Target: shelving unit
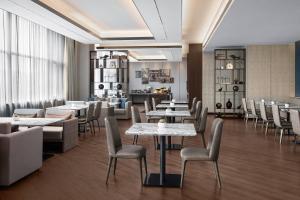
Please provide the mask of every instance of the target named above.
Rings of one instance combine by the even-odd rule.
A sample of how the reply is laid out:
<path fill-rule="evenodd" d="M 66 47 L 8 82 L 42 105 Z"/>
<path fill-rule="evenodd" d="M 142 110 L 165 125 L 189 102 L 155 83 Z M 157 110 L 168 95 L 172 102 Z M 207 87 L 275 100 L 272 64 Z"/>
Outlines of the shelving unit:
<path fill-rule="evenodd" d="M 215 57 L 215 86 L 214 99 L 215 107 L 214 112 L 219 116 L 234 116 L 238 117 L 241 116 L 242 110 L 242 98 L 245 97 L 245 93 L 246 87 L 245 88 L 246 78 L 246 53 L 245 49 L 215 49 L 214 53 Z"/>
<path fill-rule="evenodd" d="M 127 52 L 111 51 L 104 51 L 100 50 L 98 51 L 90 51 L 90 97 L 94 97 L 96 96 L 100 98 L 113 97 L 124 97 L 128 96 L 129 71 L 129 61 L 127 57 Z"/>

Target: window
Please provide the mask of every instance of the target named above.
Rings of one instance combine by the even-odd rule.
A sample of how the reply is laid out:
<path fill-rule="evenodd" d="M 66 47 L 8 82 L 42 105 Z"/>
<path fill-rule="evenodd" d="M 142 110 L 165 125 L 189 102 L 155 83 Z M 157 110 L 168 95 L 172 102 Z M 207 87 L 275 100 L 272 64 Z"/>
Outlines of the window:
<path fill-rule="evenodd" d="M 0 95 L 0 114 L 3 114 L 6 104 L 17 103 L 24 106 L 28 101 L 34 104 L 38 104 L 40 101 L 63 98 L 64 94 L 64 63 L 65 37 L 36 24 L 8 12 L 0 9 Z"/>

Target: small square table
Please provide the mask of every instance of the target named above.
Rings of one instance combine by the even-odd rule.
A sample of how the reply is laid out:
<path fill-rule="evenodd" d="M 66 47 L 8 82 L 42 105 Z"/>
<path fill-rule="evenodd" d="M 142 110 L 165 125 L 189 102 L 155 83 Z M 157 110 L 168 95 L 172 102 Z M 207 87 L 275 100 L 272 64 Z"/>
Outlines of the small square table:
<path fill-rule="evenodd" d="M 44 126 L 58 122 L 60 122 L 64 120 L 63 118 L 20 118 L 17 120 L 16 120 L 12 117 L 0 117 L 0 122 L 8 122 L 12 124 L 12 125 L 21 126 L 26 126 L 30 127 L 37 126 Z"/>
<path fill-rule="evenodd" d="M 175 136 L 196 136 L 196 132 L 194 124 L 188 123 L 180 123 L 166 124 L 164 128 L 159 128 L 157 123 L 136 123 L 131 126 L 125 133 L 127 135 L 132 135 L 159 136 L 161 145 L 160 152 L 160 173 L 151 173 L 145 178 L 144 185 L 147 186 L 170 187 L 180 187 L 181 174 L 166 174 L 166 154 L 165 141 L 166 137 Z"/>
<path fill-rule="evenodd" d="M 187 110 L 188 108 L 188 104 L 174 104 L 172 107 L 170 104 L 166 104 L 160 103 L 162 104 L 159 104 L 155 107 L 158 109 L 163 109 L 170 108 L 174 110 L 177 108 L 183 109 Z"/>
<path fill-rule="evenodd" d="M 177 100 L 173 103 L 178 104 L 188 104 L 188 102 L 186 101 Z M 159 103 L 164 104 L 168 104 L 172 102 L 171 100 L 163 100 Z"/>

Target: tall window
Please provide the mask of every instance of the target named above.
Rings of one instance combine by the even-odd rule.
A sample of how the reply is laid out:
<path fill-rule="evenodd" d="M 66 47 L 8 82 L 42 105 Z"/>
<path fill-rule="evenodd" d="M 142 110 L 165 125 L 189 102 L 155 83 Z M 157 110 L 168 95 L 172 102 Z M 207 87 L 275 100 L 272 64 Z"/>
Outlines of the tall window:
<path fill-rule="evenodd" d="M 65 37 L 36 24 L 8 12 L 0 9 L 0 94 L 0 114 L 3 113 L 6 104 L 17 103 L 24 105 L 28 102 L 37 103 L 41 101 L 57 98 L 63 98 L 64 91 L 64 61 Z"/>

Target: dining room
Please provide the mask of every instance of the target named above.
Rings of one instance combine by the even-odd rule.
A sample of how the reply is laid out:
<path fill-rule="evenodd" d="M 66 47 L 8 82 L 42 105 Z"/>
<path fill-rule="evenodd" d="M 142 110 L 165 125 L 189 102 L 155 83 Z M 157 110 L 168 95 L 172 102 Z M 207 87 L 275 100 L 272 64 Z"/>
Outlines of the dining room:
<path fill-rule="evenodd" d="M 258 199 L 263 200 L 280 199 L 299 200 L 300 190 L 300 30 L 298 23 L 300 12 L 300 2 L 296 0 L 263 0 L 259 1 L 243 0 L 85 0 L 0 0 L 0 101 L 0 200 L 55 199 L 142 199 L 146 200 L 159 199 L 173 200 L 188 199 Z"/>

